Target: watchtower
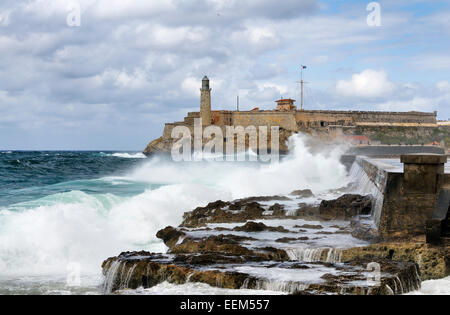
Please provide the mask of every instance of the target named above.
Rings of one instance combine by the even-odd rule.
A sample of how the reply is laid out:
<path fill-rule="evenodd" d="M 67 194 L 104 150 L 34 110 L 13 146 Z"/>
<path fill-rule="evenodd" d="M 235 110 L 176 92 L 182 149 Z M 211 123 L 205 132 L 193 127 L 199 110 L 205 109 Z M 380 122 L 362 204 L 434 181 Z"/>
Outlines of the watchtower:
<path fill-rule="evenodd" d="M 203 126 L 207 126 L 211 125 L 212 120 L 211 109 L 211 90 L 209 82 L 209 79 L 206 75 L 202 80 L 202 88 L 200 89 L 201 93 L 200 108 L 200 116 L 202 120 L 202 124 Z"/>

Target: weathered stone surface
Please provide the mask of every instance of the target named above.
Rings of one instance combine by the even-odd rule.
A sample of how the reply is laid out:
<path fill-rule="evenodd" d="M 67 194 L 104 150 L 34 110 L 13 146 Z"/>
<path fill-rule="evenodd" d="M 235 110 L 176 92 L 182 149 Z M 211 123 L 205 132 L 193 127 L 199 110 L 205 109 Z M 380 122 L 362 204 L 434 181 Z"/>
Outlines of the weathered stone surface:
<path fill-rule="evenodd" d="M 170 226 L 162 230 L 158 231 L 156 235 L 158 239 L 162 239 L 167 246 L 170 247 L 174 246 L 179 240 L 180 238 L 185 236 L 185 233 L 181 231 Z"/>
<path fill-rule="evenodd" d="M 286 210 L 284 210 L 284 205 L 281 205 L 277 203 L 273 205 L 268 209 L 268 210 L 273 212 L 272 216 L 285 216 L 286 214 Z"/>
<path fill-rule="evenodd" d="M 281 226 L 275 227 L 266 226 L 264 223 L 258 223 L 250 221 L 251 222 L 247 222 L 244 226 L 234 228 L 233 230 L 235 231 L 250 232 L 259 232 L 266 231 L 275 232 L 288 233 L 289 231 Z"/>
<path fill-rule="evenodd" d="M 243 223 L 250 220 L 266 219 L 271 218 L 282 218 L 286 216 L 286 210 L 284 209 L 284 205 L 277 203 L 266 209 L 273 212 L 270 216 L 264 214 L 266 210 L 259 202 L 272 201 L 286 201 L 291 200 L 290 198 L 281 196 L 265 196 L 261 197 L 253 197 L 236 200 L 232 202 L 217 201 L 209 204 L 204 207 L 199 207 L 192 211 L 184 213 L 182 227 L 195 228 L 202 227 L 209 223 Z"/>
<path fill-rule="evenodd" d="M 195 227 L 203 226 L 208 223 L 220 223 L 241 222 L 245 222 L 249 220 L 261 219 L 265 210 L 258 202 L 248 202 L 239 200 L 233 203 L 219 201 L 209 204 L 205 207 L 200 207 L 190 212 L 186 212 L 183 217 L 183 222 L 180 226 L 196 228 Z"/>
<path fill-rule="evenodd" d="M 315 220 L 319 219 L 319 206 L 307 204 L 305 203 L 300 203 L 298 204 L 299 208 L 296 212 L 296 216 L 302 218 L 306 220 Z"/>
<path fill-rule="evenodd" d="M 170 153 L 172 141 L 163 137 L 161 137 L 152 141 L 151 141 L 143 152 L 146 156 L 152 156 L 156 154 L 165 154 Z"/>
<path fill-rule="evenodd" d="M 363 259 L 372 259 L 385 258 L 397 261 L 413 261 L 418 264 L 422 276 L 422 280 L 438 279 L 446 277 L 450 275 L 450 247 L 434 247 L 423 243 L 407 242 L 402 242 L 400 243 L 385 243 L 375 244 L 364 247 L 357 247 L 345 250 L 342 251 L 342 261 L 348 261 L 360 258 Z"/>
<path fill-rule="evenodd" d="M 434 154 L 410 154 L 406 155 L 402 155 L 401 158 L 401 162 L 405 164 L 443 164 L 447 163 L 447 157 L 446 155 Z"/>
<path fill-rule="evenodd" d="M 152 254 L 123 253 L 119 256 L 107 259 L 102 265 L 103 272 L 106 277 L 104 288 L 105 294 L 128 288 L 133 289 L 140 287 L 149 288 L 165 281 L 176 284 L 182 284 L 188 281 L 204 283 L 220 288 L 237 289 L 245 288 L 254 289 L 276 288 L 282 292 L 293 294 L 368 294 L 372 295 L 393 294 L 401 294 L 417 289 L 420 285 L 419 275 L 415 263 L 397 262 L 386 259 L 377 260 L 382 272 L 382 276 L 379 283 L 372 285 L 366 282 L 368 276 L 364 273 L 370 261 L 361 259 L 354 260 L 338 267 L 343 272 L 338 274 L 326 274 L 322 277 L 323 281 L 315 283 L 306 283 L 291 281 L 266 280 L 264 276 L 256 277 L 245 273 L 218 269 L 207 270 L 196 267 L 195 260 L 187 261 L 185 257 L 179 258 L 176 265 L 172 262 L 162 260 Z M 267 268 L 296 269 L 307 269 L 311 267 L 298 263 L 276 263 L 265 267 Z M 199 261 L 201 266 L 205 261 L 201 259 Z M 212 258 L 206 258 L 206 262 L 214 259 Z M 328 267 L 332 267 L 332 264 L 324 264 Z"/>
<path fill-rule="evenodd" d="M 172 247 L 169 252 L 173 254 L 199 254 L 214 253 L 222 255 L 235 256 L 246 256 L 249 261 L 258 261 L 262 259 L 267 260 L 276 260 L 281 261 L 289 259 L 286 253 L 282 250 L 278 250 L 274 251 L 273 249 L 267 250 L 266 248 L 258 250 L 253 250 L 243 246 L 242 242 L 254 240 L 253 238 L 233 235 L 220 235 L 216 236 L 211 236 L 199 239 L 187 238 L 181 243 Z"/>
<path fill-rule="evenodd" d="M 331 201 L 324 200 L 321 204 L 319 210 L 319 214 L 322 219 L 327 220 L 349 220 L 353 218 L 358 215 L 366 215 L 371 213 L 372 207 L 372 202 L 370 196 L 363 196 L 357 195 L 347 194 L 335 200 L 329 200 Z"/>
<path fill-rule="evenodd" d="M 310 239 L 307 237 L 291 238 L 285 237 L 287 238 L 280 238 L 276 240 L 275 241 L 275 242 L 282 243 L 287 243 L 299 241 L 306 241 Z"/>
<path fill-rule="evenodd" d="M 314 229 L 316 230 L 323 229 L 323 226 L 321 225 L 317 225 L 305 224 L 303 225 L 297 225 L 293 226 L 296 228 L 307 229 Z"/>
<path fill-rule="evenodd" d="M 374 243 L 379 242 L 382 240 L 378 235 L 378 231 L 373 225 L 369 224 L 363 224 L 361 221 L 357 220 L 352 220 L 351 223 L 350 227 L 351 231 L 351 235 L 356 238 L 360 239 Z"/>

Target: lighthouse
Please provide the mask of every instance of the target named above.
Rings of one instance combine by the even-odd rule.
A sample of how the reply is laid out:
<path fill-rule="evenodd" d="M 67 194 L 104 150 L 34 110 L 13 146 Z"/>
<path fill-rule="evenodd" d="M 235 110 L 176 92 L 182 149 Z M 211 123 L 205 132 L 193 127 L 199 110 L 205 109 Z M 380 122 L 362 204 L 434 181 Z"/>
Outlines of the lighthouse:
<path fill-rule="evenodd" d="M 211 89 L 209 83 L 209 79 L 206 75 L 202 80 L 202 88 L 200 89 L 201 93 L 200 108 L 200 115 L 202 122 L 202 126 L 207 126 L 211 125 L 212 116 L 211 115 Z"/>

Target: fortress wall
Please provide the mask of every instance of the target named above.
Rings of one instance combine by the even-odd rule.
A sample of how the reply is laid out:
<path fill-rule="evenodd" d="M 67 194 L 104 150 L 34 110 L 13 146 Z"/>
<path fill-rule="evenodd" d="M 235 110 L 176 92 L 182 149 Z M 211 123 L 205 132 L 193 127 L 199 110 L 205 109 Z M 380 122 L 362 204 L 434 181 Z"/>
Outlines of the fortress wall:
<path fill-rule="evenodd" d="M 317 127 L 323 127 L 324 123 L 327 125 L 335 124 L 340 125 L 347 125 L 360 122 L 391 123 L 405 123 L 428 124 L 436 124 L 437 122 L 436 117 L 438 113 L 406 112 L 386 112 L 364 111 L 332 111 L 312 110 L 296 111 L 296 121 L 303 123 L 304 126 Z"/>
<path fill-rule="evenodd" d="M 348 113 L 350 112 L 342 112 L 320 111 L 297 111 L 295 117 L 296 121 L 300 127 L 309 127 L 313 128 L 318 127 L 325 127 L 331 125 L 336 125 L 347 126 L 354 125 L 354 120 L 353 116 Z"/>
<path fill-rule="evenodd" d="M 238 125 L 245 127 L 252 125 L 257 126 L 279 126 L 284 129 L 292 131 L 297 131 L 297 127 L 294 113 L 292 112 L 261 111 L 254 111 L 250 112 L 233 112 L 233 125 L 237 126 Z"/>
<path fill-rule="evenodd" d="M 222 126 L 227 125 L 231 125 L 232 123 L 232 115 L 233 115 L 231 111 L 214 111 L 212 112 L 212 116 L 213 124 L 216 125 Z"/>
<path fill-rule="evenodd" d="M 404 112 L 406 113 L 390 112 L 356 112 L 353 113 L 356 122 L 371 122 L 404 123 L 425 123 L 436 124 L 436 114 L 434 113 Z"/>

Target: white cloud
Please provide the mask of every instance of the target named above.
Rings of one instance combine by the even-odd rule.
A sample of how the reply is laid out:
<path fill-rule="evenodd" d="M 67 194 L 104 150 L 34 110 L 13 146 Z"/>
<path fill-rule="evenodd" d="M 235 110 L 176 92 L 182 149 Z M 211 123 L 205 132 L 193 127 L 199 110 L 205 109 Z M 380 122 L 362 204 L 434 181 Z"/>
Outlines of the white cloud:
<path fill-rule="evenodd" d="M 199 79 L 195 77 L 188 77 L 182 81 L 182 88 L 185 93 L 187 93 L 193 97 L 197 96 L 199 93 L 200 86 Z"/>
<path fill-rule="evenodd" d="M 412 111 L 433 112 L 436 108 L 436 100 L 432 98 L 417 96 L 411 99 L 407 100 L 389 100 L 377 105 L 377 109 L 385 111 L 396 111 L 403 112 Z"/>
<path fill-rule="evenodd" d="M 436 84 L 437 87 L 439 91 L 444 92 L 450 93 L 450 82 L 445 80 L 443 81 L 441 81 Z"/>
<path fill-rule="evenodd" d="M 67 5 L 71 0 L 1 0 L 0 8 L 0 86 L 4 93 L 0 97 L 1 120 L 7 122 L 12 140 L 17 132 L 16 126 L 35 126 L 40 124 L 63 135 L 75 126 L 111 143 L 116 148 L 117 135 L 138 133 L 132 137 L 135 149 L 143 147 L 149 139 L 160 135 L 164 122 L 182 119 L 185 113 L 198 108 L 201 79 L 206 73 L 212 81 L 214 108 L 234 109 L 238 92 L 241 97 L 241 108 L 273 108 L 279 96 L 299 98 L 299 64 L 308 64 L 307 82 L 316 95 L 305 95 L 309 108 L 317 108 L 316 103 L 327 109 L 353 109 L 398 108 L 437 109 L 447 117 L 450 113 L 448 81 L 436 82 L 443 79 L 442 69 L 449 69 L 447 42 L 435 30 L 448 30 L 448 13 L 441 12 L 439 19 L 419 19 L 395 10 L 383 13 L 383 28 L 367 28 L 364 6 L 351 4 L 344 6 L 329 4 L 324 13 L 318 12 L 319 0 L 160 0 L 73 0 L 81 4 L 82 27 L 70 28 L 66 25 Z M 350 77 L 353 69 L 383 69 L 411 83 L 392 82 L 384 71 L 367 70 Z M 409 47 L 430 47 L 419 53 L 433 57 L 428 59 L 418 55 L 417 50 Z M 427 87 L 420 78 L 420 69 L 426 69 Z M 111 127 L 114 122 L 126 122 L 132 127 Z M 350 69 L 344 78 L 336 68 Z M 52 144 L 52 138 L 41 138 Z M 84 140 L 95 141 L 87 135 Z M 56 129 L 64 125 L 68 130 Z"/>
<path fill-rule="evenodd" d="M 336 90 L 338 94 L 347 97 L 370 98 L 376 98 L 391 95 L 396 88 L 395 84 L 389 80 L 388 75 L 385 70 L 378 70 L 367 69 L 360 73 L 354 74 L 350 80 L 339 80 L 336 85 Z"/>
<path fill-rule="evenodd" d="M 113 84 L 114 86 L 135 89 L 143 88 L 148 83 L 147 79 L 147 75 L 144 70 L 140 69 L 136 69 L 131 73 L 126 72 L 128 71 L 123 70 L 119 71 L 114 69 L 108 69 L 99 76 L 95 76 L 95 80 L 99 86 L 104 85 Z"/>

